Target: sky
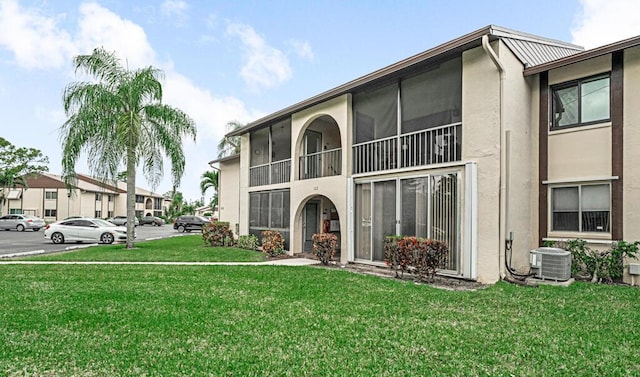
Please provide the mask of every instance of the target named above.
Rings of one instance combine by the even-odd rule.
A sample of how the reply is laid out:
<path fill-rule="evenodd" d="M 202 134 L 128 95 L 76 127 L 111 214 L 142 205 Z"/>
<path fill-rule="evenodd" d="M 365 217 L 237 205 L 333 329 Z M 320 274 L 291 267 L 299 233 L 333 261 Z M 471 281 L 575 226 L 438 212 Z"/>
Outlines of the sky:
<path fill-rule="evenodd" d="M 210 170 L 208 162 L 217 157 L 217 144 L 226 132 L 226 124 L 232 121 L 247 123 L 396 62 L 491 24 L 592 48 L 640 34 L 640 3 L 636 0 L 494 0 L 490 1 L 420 0 L 393 1 L 389 0 L 302 0 L 220 1 L 170 0 L 34 1 L 0 0 L 0 136 L 17 146 L 38 148 L 50 159 L 49 172 L 61 174 L 61 145 L 59 129 L 66 119 L 62 106 L 62 93 L 67 84 L 84 79 L 75 75 L 72 64 L 73 56 L 90 53 L 97 46 L 114 52 L 132 69 L 151 65 L 164 71 L 163 102 L 183 110 L 195 120 L 198 131 L 196 142 L 184 141 L 186 165 L 179 189 L 187 200 L 201 199 L 199 184 L 202 172 Z M 158 187 L 150 187 L 140 172 L 137 177 L 137 186 L 163 193 L 171 190 L 170 167 L 166 163 L 164 178 Z M 87 155 L 82 155 L 76 166 L 76 172 L 90 173 Z"/>

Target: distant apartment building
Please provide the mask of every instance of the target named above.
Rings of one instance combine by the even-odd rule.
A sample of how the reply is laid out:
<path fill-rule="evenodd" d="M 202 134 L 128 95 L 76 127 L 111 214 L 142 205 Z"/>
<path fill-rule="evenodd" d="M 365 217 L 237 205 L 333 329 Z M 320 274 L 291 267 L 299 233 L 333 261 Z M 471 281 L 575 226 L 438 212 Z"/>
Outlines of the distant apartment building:
<path fill-rule="evenodd" d="M 102 182 L 90 176 L 78 174 L 78 179 L 75 186 L 70 189 L 67 188 L 61 176 L 47 173 L 26 178 L 27 188 L 17 188 L 5 189 L 7 201 L 3 207 L 0 215 L 16 213 L 30 214 L 43 218 L 47 221 L 58 221 L 70 216 L 80 216 L 102 218 L 126 215 L 126 182 Z M 136 188 L 135 204 L 137 217 L 148 215 L 158 216 L 162 215 L 168 206 L 170 200 L 162 195 L 137 187 Z"/>

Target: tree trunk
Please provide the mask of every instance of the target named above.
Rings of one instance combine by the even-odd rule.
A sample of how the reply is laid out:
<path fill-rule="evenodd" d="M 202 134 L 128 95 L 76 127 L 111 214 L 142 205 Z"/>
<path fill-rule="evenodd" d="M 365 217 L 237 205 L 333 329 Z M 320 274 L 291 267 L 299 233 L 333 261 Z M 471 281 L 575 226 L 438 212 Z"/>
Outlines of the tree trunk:
<path fill-rule="evenodd" d="M 126 165 L 127 173 L 127 198 L 127 235 L 126 248 L 131 249 L 135 248 L 134 240 L 135 236 L 135 200 L 136 196 L 135 185 L 135 153 L 131 148 L 127 148 L 127 155 Z"/>

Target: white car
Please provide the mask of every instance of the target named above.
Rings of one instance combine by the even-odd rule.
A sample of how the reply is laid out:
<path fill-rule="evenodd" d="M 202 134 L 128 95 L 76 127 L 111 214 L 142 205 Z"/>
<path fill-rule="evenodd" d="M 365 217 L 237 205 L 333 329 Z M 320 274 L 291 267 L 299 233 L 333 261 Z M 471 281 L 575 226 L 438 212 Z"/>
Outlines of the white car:
<path fill-rule="evenodd" d="M 110 244 L 116 241 L 122 241 L 126 240 L 126 228 L 121 226 L 117 226 L 107 221 L 99 219 L 79 218 L 62 221 L 47 225 L 44 234 L 44 239 L 49 239 L 55 244 L 61 244 L 67 242 L 98 242 L 106 244 Z"/>

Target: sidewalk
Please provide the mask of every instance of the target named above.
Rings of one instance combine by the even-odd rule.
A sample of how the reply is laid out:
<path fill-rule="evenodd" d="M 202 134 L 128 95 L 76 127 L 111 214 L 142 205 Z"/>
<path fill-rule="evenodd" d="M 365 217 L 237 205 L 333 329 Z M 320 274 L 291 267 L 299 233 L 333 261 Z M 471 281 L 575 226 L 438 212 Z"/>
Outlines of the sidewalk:
<path fill-rule="evenodd" d="M 288 259 L 281 259 L 263 262 L 144 262 L 90 261 L 22 261 L 0 260 L 0 265 L 10 264 L 17 265 L 174 265 L 197 266 L 230 265 L 233 266 L 262 266 L 266 265 L 275 266 L 306 266 L 320 264 L 321 261 L 304 258 L 290 258 Z"/>

